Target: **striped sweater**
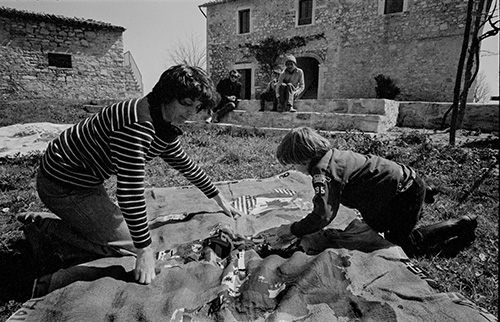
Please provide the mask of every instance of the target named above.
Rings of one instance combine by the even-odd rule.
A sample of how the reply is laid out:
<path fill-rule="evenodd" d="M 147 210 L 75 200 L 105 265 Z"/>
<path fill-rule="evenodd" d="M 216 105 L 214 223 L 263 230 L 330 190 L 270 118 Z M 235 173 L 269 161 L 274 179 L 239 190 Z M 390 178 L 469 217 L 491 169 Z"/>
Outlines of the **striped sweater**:
<path fill-rule="evenodd" d="M 100 185 L 113 174 L 117 176 L 117 195 L 118 203 L 131 234 L 135 247 L 143 248 L 151 244 L 146 208 L 144 183 L 146 162 L 158 156 L 185 176 L 188 180 L 202 191 L 210 199 L 218 194 L 217 188 L 212 184 L 210 179 L 186 154 L 180 144 L 178 136 L 182 134 L 180 129 L 163 121 L 159 110 L 139 108 L 139 99 L 133 99 L 105 107 L 98 113 L 66 130 L 56 139 L 50 143 L 42 158 L 41 169 L 48 177 L 58 182 L 84 187 Z"/>

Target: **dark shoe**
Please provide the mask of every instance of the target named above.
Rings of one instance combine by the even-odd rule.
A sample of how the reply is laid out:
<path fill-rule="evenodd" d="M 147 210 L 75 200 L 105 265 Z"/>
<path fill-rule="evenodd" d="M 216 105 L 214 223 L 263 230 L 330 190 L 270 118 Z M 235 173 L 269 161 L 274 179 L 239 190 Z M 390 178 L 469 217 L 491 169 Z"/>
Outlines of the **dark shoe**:
<path fill-rule="evenodd" d="M 415 229 L 411 234 L 411 238 L 415 246 L 420 254 L 426 254 L 439 252 L 448 244 L 463 245 L 467 245 L 473 242 L 475 238 L 474 232 L 477 225 L 477 217 L 466 215 L 458 219 L 453 219 L 421 228 Z"/>
<path fill-rule="evenodd" d="M 424 202 L 428 204 L 431 204 L 435 202 L 435 196 L 441 192 L 436 188 L 432 186 L 427 186 L 425 194 L 425 197 Z"/>
<path fill-rule="evenodd" d="M 56 251 L 52 239 L 44 230 L 40 228 L 38 223 L 33 222 L 27 224 L 22 228 L 25 236 L 31 247 L 33 255 L 33 261 L 36 269 L 39 276 L 52 273 L 62 268 L 63 261 L 60 255 Z"/>

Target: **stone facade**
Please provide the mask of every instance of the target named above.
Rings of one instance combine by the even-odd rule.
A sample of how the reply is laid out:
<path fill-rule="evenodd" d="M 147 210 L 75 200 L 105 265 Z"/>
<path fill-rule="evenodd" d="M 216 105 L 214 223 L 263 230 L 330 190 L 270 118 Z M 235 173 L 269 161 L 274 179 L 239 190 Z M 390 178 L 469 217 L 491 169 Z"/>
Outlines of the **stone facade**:
<path fill-rule="evenodd" d="M 298 65 L 305 64 L 306 88 L 308 82 L 308 73 L 313 75 L 309 80 L 317 82 L 316 97 L 309 98 L 329 99 L 376 98 L 374 76 L 381 74 L 390 77 L 401 90 L 398 100 L 417 101 L 452 101 L 454 83 L 463 36 L 467 0 L 434 1 L 430 0 L 401 0 L 403 8 L 401 13 L 383 14 L 386 0 L 346 0 L 340 1 L 312 0 L 312 23 L 299 26 L 297 22 L 299 0 L 216 0 L 201 5 L 207 12 L 207 40 L 208 68 L 215 81 L 227 75 L 227 69 L 246 69 L 251 75 L 251 98 L 257 98 L 269 80 L 268 75 L 263 74 L 257 61 L 246 52 L 245 43 L 256 44 L 272 35 L 276 39 L 289 39 L 295 36 L 307 37 L 324 33 L 324 38 L 308 42 L 305 46 L 294 49 L 292 53 L 298 58 Z M 247 34 L 238 32 L 239 14 L 243 10 L 249 10 L 250 30 Z"/>
<path fill-rule="evenodd" d="M 67 18 L 62 16 L 24 11 L 0 7 L 0 99 L 67 98 L 80 100 L 128 98 L 142 95 L 140 81 L 135 79 L 130 66 L 124 66 L 123 35 L 125 28 L 101 22 L 76 18 Z"/>

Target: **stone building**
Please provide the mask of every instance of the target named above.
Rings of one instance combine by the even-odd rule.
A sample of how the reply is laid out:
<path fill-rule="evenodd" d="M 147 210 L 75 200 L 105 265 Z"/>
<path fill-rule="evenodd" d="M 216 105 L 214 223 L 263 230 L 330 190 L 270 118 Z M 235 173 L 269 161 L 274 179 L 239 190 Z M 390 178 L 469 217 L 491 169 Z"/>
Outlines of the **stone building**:
<path fill-rule="evenodd" d="M 129 52 L 123 53 L 123 34 L 125 28 L 98 21 L 78 18 L 69 18 L 62 16 L 0 7 L 0 99 L 64 98 L 81 100 L 96 99 L 112 99 L 134 97 L 142 94 L 142 79 Z"/>
<path fill-rule="evenodd" d="M 335 99 L 364 98 L 376 98 L 376 76 L 381 74 L 392 79 L 401 92 L 397 99 L 411 101 L 452 101 L 454 83 L 462 43 L 467 7 L 467 0 L 345 0 L 341 1 L 323 0 L 215 0 L 199 5 L 207 17 L 207 40 L 208 68 L 215 81 L 227 75 L 227 69 L 236 68 L 242 73 L 245 90 L 244 97 L 248 99 L 257 98 L 269 80 L 269 76 L 263 72 L 255 58 L 249 54 L 245 44 L 257 44 L 270 37 L 277 39 L 290 39 L 294 37 L 311 38 L 323 35 L 307 42 L 305 46 L 293 49 L 291 53 L 297 57 L 298 64 L 305 72 L 306 89 L 302 98 Z"/>

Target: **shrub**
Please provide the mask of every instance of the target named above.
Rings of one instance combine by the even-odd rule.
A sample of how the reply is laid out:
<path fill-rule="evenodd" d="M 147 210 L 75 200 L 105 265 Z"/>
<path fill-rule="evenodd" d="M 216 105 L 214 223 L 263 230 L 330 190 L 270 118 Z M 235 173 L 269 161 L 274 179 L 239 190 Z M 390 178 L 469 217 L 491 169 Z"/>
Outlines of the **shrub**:
<path fill-rule="evenodd" d="M 375 89 L 376 91 L 377 98 L 394 99 L 395 99 L 398 94 L 400 94 L 400 89 L 395 85 L 393 80 L 390 77 L 380 74 L 373 78 L 376 80 L 377 84 Z"/>

